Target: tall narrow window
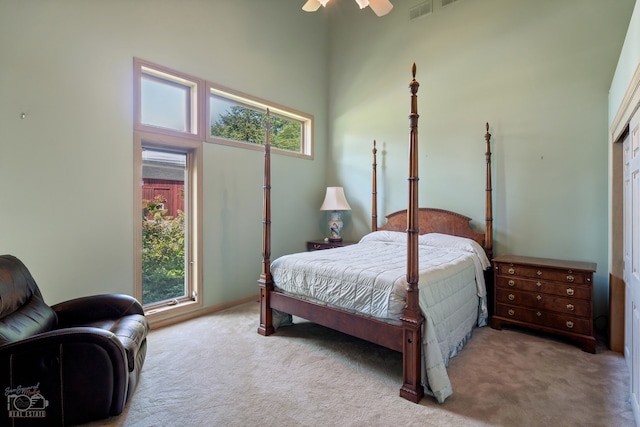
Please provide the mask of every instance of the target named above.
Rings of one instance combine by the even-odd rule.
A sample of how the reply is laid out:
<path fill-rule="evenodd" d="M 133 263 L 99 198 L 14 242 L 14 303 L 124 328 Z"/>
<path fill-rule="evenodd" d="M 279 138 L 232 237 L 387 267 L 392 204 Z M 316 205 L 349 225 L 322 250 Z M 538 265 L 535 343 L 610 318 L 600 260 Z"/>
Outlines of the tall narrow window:
<path fill-rule="evenodd" d="M 201 305 L 201 169 L 202 133 L 198 125 L 199 109 L 197 105 L 198 92 L 203 85 L 201 81 L 136 59 L 135 64 L 136 117 L 135 124 L 135 181 L 137 185 L 135 192 L 136 215 L 135 219 L 136 245 L 135 271 L 136 297 L 141 300 L 146 312 L 152 318 L 167 310 L 188 310 L 194 304 Z"/>
<path fill-rule="evenodd" d="M 188 193 L 188 153 L 184 152 L 166 151 L 142 146 L 142 204 L 143 208 L 142 223 L 142 304 L 175 303 L 190 296 L 188 260 L 189 256 L 188 234 L 186 233 L 185 220 L 189 213 L 184 210 L 190 206 L 185 197 Z"/>

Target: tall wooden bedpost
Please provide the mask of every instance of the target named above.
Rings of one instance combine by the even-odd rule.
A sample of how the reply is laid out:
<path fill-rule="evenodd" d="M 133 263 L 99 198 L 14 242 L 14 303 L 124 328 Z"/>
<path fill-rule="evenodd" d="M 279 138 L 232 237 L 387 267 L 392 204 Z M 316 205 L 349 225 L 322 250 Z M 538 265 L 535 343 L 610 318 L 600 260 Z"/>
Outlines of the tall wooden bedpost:
<path fill-rule="evenodd" d="M 486 151 L 485 155 L 486 159 L 486 200 L 485 204 L 486 212 L 485 239 L 485 250 L 490 261 L 493 259 L 493 233 L 492 224 L 493 220 L 492 215 L 492 202 L 491 159 L 491 150 L 490 145 L 491 133 L 489 133 L 489 124 L 487 121 L 486 126 L 485 140 L 486 144 Z"/>
<path fill-rule="evenodd" d="M 258 282 L 260 290 L 260 324 L 258 329 L 258 333 L 265 336 L 272 334 L 274 331 L 272 313 L 270 306 L 270 293 L 273 289 L 273 281 L 270 269 L 271 235 L 271 221 L 270 192 L 271 188 L 270 181 L 270 116 L 269 109 L 267 109 L 266 136 L 264 154 L 263 214 L 262 265 L 262 270 Z"/>
<path fill-rule="evenodd" d="M 401 318 L 404 330 L 403 337 L 403 384 L 400 390 L 400 396 L 410 401 L 417 403 L 423 398 L 424 391 L 421 381 L 421 329 L 424 320 L 420 310 L 418 288 L 419 276 L 418 243 L 419 230 L 418 205 L 418 132 L 417 94 L 419 83 L 415 80 L 416 68 L 415 62 L 412 66 L 412 79 L 409 86 L 411 93 L 410 134 L 409 155 L 409 202 L 407 222 L 407 303 Z"/>
<path fill-rule="evenodd" d="M 372 217 L 371 230 L 372 232 L 377 231 L 378 224 L 377 223 L 377 168 L 376 155 L 377 151 L 376 146 L 376 142 L 374 139 L 373 143 L 373 147 L 372 151 L 373 155 L 373 161 L 372 168 L 373 166 L 372 179 Z"/>

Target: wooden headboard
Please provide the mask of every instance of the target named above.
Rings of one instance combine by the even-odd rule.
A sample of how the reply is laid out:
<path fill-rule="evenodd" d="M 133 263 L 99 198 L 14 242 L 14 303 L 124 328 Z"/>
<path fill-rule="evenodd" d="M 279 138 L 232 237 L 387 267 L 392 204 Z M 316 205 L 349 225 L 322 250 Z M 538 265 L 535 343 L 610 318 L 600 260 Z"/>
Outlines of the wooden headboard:
<path fill-rule="evenodd" d="M 486 168 L 485 233 L 475 231 L 470 225 L 471 218 L 461 214 L 447 210 L 431 208 L 418 208 L 418 224 L 419 234 L 434 233 L 440 233 L 464 237 L 474 240 L 484 248 L 489 260 L 493 258 L 492 199 L 491 158 L 489 125 L 487 122 L 485 136 L 486 150 L 485 154 Z M 372 226 L 371 231 L 384 230 L 407 232 L 408 228 L 408 220 L 407 209 L 392 213 L 386 216 L 387 222 L 382 226 L 377 226 L 377 174 L 376 143 L 374 140 L 373 147 L 372 206 Z"/>
<path fill-rule="evenodd" d="M 470 225 L 471 218 L 451 211 L 441 209 L 429 208 L 419 208 L 418 216 L 419 234 L 436 233 L 440 233 L 458 236 L 468 238 L 474 240 L 484 248 L 485 246 L 485 234 L 472 229 Z M 378 227 L 378 230 L 405 231 L 407 227 L 407 210 L 402 210 L 390 214 L 386 216 L 387 221 L 385 225 Z"/>

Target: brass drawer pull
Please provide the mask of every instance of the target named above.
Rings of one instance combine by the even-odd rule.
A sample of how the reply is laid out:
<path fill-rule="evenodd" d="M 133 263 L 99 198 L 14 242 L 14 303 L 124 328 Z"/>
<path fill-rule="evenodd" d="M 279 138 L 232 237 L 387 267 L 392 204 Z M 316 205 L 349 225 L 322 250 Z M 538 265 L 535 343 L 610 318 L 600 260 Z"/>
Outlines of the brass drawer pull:
<path fill-rule="evenodd" d="M 536 299 L 539 301 L 542 299 L 541 295 L 537 295 Z"/>
<path fill-rule="evenodd" d="M 509 300 L 512 301 L 516 298 L 515 297 L 513 294 L 509 294 L 508 297 Z"/>
<path fill-rule="evenodd" d="M 575 295 L 574 294 L 574 290 L 572 288 L 568 288 L 566 291 L 567 294 L 571 296 Z"/>
<path fill-rule="evenodd" d="M 508 312 L 509 315 L 512 316 L 516 313 L 515 312 L 513 309 L 509 309 Z"/>
<path fill-rule="evenodd" d="M 566 310 L 573 311 L 574 309 L 574 305 L 572 304 L 567 304 L 566 308 L 568 309 Z"/>
<path fill-rule="evenodd" d="M 537 287 L 541 287 L 542 285 L 542 283 L 541 282 L 537 282 L 536 285 Z"/>
<path fill-rule="evenodd" d="M 515 281 L 513 280 L 509 280 L 508 283 L 508 285 L 513 287 L 515 285 Z"/>
<path fill-rule="evenodd" d="M 515 269 L 513 268 L 509 268 L 508 273 L 511 274 L 515 274 Z"/>
<path fill-rule="evenodd" d="M 542 271 L 538 270 L 536 274 L 539 276 L 541 276 L 543 274 Z"/>
<path fill-rule="evenodd" d="M 536 314 L 538 317 L 542 316 L 542 313 L 538 311 Z"/>
<path fill-rule="evenodd" d="M 570 275 L 567 275 L 566 280 L 570 282 L 573 282 L 574 280 L 574 276 Z"/>
<path fill-rule="evenodd" d="M 573 329 L 574 323 L 571 321 L 567 321 L 566 324 L 567 327 L 571 329 L 572 327 Z"/>

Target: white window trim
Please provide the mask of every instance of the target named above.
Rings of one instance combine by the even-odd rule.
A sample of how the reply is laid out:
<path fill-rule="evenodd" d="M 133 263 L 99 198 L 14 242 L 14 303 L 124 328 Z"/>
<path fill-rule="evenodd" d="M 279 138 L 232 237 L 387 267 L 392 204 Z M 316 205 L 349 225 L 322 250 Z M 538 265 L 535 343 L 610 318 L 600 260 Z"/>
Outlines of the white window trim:
<path fill-rule="evenodd" d="M 189 258 L 186 263 L 189 269 L 187 276 L 190 281 L 190 290 L 196 292 L 196 298 L 192 299 L 189 295 L 179 299 L 177 304 L 169 305 L 165 303 L 145 305 L 145 314 L 151 322 L 164 318 L 169 311 L 173 315 L 179 315 L 203 306 L 203 277 L 202 210 L 202 143 L 172 136 L 155 133 L 135 132 L 134 141 L 134 182 L 138 183 L 134 188 L 134 202 L 137 207 L 134 211 L 134 283 L 135 297 L 142 302 L 142 223 L 141 219 L 142 181 L 142 148 L 147 147 L 168 150 L 181 148 L 189 152 L 188 157 L 191 174 L 189 178 L 188 195 L 190 206 L 188 221 L 189 225 L 185 231 L 187 234 L 186 239 L 189 245 L 187 252 Z"/>
<path fill-rule="evenodd" d="M 303 112 L 287 107 L 184 73 L 138 58 L 134 58 L 134 77 L 136 84 L 134 84 L 134 129 L 138 131 L 150 132 L 231 146 L 261 151 L 265 150 L 263 145 L 229 140 L 210 136 L 210 106 L 209 97 L 211 93 L 227 98 L 236 102 L 254 107 L 259 110 L 269 110 L 270 114 L 293 120 L 300 121 L 302 125 L 301 144 L 301 152 L 296 152 L 272 147 L 272 153 L 313 160 L 314 156 L 314 117 Z M 196 87 L 191 97 L 191 111 L 195 110 L 196 114 L 191 116 L 191 132 L 182 132 L 166 128 L 141 123 L 141 85 L 136 83 L 141 81 L 142 74 L 147 74 L 185 85 Z"/>
<path fill-rule="evenodd" d="M 210 134 L 211 122 L 210 117 L 211 115 L 209 97 L 211 93 L 236 102 L 240 105 L 246 105 L 264 111 L 268 109 L 270 114 L 285 118 L 286 119 L 299 121 L 302 125 L 301 144 L 301 151 L 297 152 L 279 149 L 272 146 L 271 151 L 276 153 L 313 160 L 313 122 L 314 124 L 313 116 L 290 108 L 243 93 L 242 92 L 206 81 L 206 100 L 205 104 L 206 126 L 206 142 L 214 143 L 261 151 L 264 151 L 264 146 L 252 143 L 236 141 L 212 136 Z"/>
<path fill-rule="evenodd" d="M 134 58 L 134 181 L 134 263 L 134 296 L 142 303 L 142 223 L 141 218 L 142 184 L 142 147 L 164 149 L 183 149 L 189 152 L 190 176 L 187 196 L 190 204 L 186 239 L 189 245 L 187 253 L 189 258 L 186 262 L 189 269 L 186 275 L 189 281 L 189 291 L 196 294 L 194 299 L 189 294 L 179 299 L 177 304 L 170 305 L 165 303 L 144 305 L 145 313 L 150 322 L 190 312 L 203 306 L 202 221 L 202 152 L 204 121 L 204 109 L 200 105 L 205 100 L 204 93 L 205 84 L 203 80 L 188 75 L 138 58 Z M 190 111 L 190 132 L 184 132 L 157 126 L 146 125 L 141 122 L 142 84 L 142 74 L 147 74 L 192 87 Z"/>
<path fill-rule="evenodd" d="M 208 98 L 204 96 L 204 89 L 206 85 L 204 80 L 138 58 L 134 58 L 134 129 L 140 131 L 158 133 L 183 138 L 187 138 L 200 141 L 204 141 L 204 111 L 203 102 L 208 103 Z M 192 87 L 190 111 L 190 132 L 183 132 L 162 127 L 145 124 L 142 123 L 141 112 L 141 107 L 142 99 L 141 88 L 142 74 L 146 74 L 187 86 Z"/>

